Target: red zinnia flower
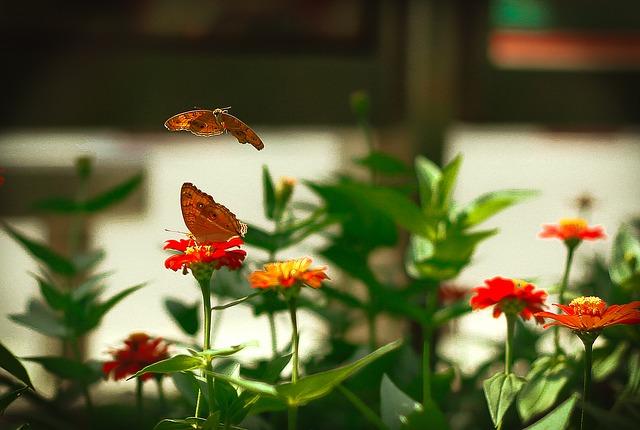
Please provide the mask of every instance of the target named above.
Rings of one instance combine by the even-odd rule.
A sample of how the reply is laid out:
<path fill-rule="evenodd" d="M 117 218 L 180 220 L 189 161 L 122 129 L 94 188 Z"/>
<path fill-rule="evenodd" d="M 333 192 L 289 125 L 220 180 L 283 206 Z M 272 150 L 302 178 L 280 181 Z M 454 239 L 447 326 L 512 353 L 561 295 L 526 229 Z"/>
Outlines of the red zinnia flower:
<path fill-rule="evenodd" d="M 518 279 L 509 279 L 500 277 L 496 277 L 485 281 L 485 285 L 474 288 L 475 295 L 471 298 L 470 303 L 473 310 L 482 309 L 494 305 L 493 314 L 495 318 L 499 317 L 502 312 L 508 313 L 519 314 L 524 320 L 528 320 L 531 316 L 538 312 L 542 311 L 547 294 L 544 290 L 537 290 L 534 285 Z M 544 318 L 535 316 L 537 323 L 544 323 Z"/>
<path fill-rule="evenodd" d="M 231 270 L 235 270 L 241 267 L 242 263 L 246 256 L 246 251 L 239 249 L 230 249 L 228 248 L 238 247 L 244 243 L 240 237 L 234 237 L 226 242 L 212 242 L 198 243 L 192 239 L 170 240 L 166 241 L 164 248 L 180 252 L 167 258 L 165 262 L 165 267 L 170 269 L 176 271 L 181 269 L 185 271 L 195 264 L 204 264 L 216 270 L 224 266 L 228 267 Z"/>
<path fill-rule="evenodd" d="M 553 224 L 549 224 L 543 225 L 543 231 L 539 233 L 539 238 L 557 238 L 564 241 L 571 240 L 575 241 L 588 240 L 595 240 L 607 238 L 606 237 L 602 226 L 589 226 L 586 220 L 579 218 L 568 218 L 566 219 L 561 219 L 557 225 Z"/>
<path fill-rule="evenodd" d="M 103 370 L 106 378 L 113 377 L 114 380 L 122 379 L 134 374 L 149 365 L 168 358 L 168 344 L 161 338 L 153 338 L 144 333 L 133 333 L 124 341 L 125 345 L 122 349 L 115 349 L 109 352 L 112 356 L 114 360 L 103 363 Z M 140 377 L 142 381 L 147 380 L 155 375 L 151 373 L 145 373 Z"/>
<path fill-rule="evenodd" d="M 635 301 L 621 305 L 615 305 L 607 306 L 606 302 L 600 298 L 591 296 L 587 297 L 582 296 L 575 299 L 568 305 L 556 304 L 565 314 L 557 314 L 549 312 L 542 312 L 536 313 L 535 317 L 549 318 L 556 321 L 544 325 L 544 329 L 551 326 L 564 326 L 573 330 L 583 332 L 587 332 L 598 331 L 608 326 L 622 324 L 636 324 L 640 323 L 640 301 Z"/>
<path fill-rule="evenodd" d="M 309 268 L 312 262 L 310 258 L 306 257 L 300 259 L 269 263 L 264 266 L 264 270 L 255 271 L 248 277 L 252 288 L 266 289 L 281 286 L 288 289 L 298 281 L 313 288 L 319 288 L 323 280 L 329 279 L 325 272 L 326 267 Z"/>

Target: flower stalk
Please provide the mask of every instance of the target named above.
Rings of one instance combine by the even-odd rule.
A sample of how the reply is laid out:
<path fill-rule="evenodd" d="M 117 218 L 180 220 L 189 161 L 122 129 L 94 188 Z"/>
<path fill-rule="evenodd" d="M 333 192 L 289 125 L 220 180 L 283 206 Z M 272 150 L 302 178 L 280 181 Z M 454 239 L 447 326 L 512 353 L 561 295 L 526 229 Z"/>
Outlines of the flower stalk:
<path fill-rule="evenodd" d="M 203 350 L 211 349 L 211 319 L 212 315 L 211 296 L 211 279 L 198 278 L 203 298 L 204 323 L 203 344 Z M 213 411 L 215 409 L 214 398 L 214 391 L 213 378 L 210 373 L 213 369 L 211 363 L 211 358 L 207 356 L 205 369 L 203 372 L 203 376 L 205 376 L 207 386 L 209 411 Z"/>
<path fill-rule="evenodd" d="M 296 299 L 296 292 L 292 293 L 288 301 L 290 315 L 292 327 L 292 368 L 291 381 L 293 384 L 297 383 L 299 375 L 299 339 L 297 322 Z M 297 406 L 290 406 L 288 410 L 288 430 L 295 430 L 297 423 Z"/>
<path fill-rule="evenodd" d="M 515 331 L 515 326 L 517 318 L 517 314 L 513 313 L 505 313 L 507 326 L 507 333 L 505 343 L 505 369 L 504 371 L 506 375 L 511 374 L 511 367 L 513 356 L 513 342 Z"/>
<path fill-rule="evenodd" d="M 586 403 L 590 400 L 590 395 L 592 372 L 592 352 L 593 344 L 600 332 L 576 332 L 576 333 L 582 341 L 585 349 L 584 360 L 584 369 L 583 392 L 581 405 L 580 428 L 582 430 L 585 425 L 585 416 L 584 412 Z"/>
<path fill-rule="evenodd" d="M 575 250 L 580 242 L 565 242 L 567 249 L 567 256 L 566 258 L 564 272 L 560 287 L 559 294 L 559 299 L 560 303 L 565 303 L 564 296 L 568 285 L 571 267 Z M 554 327 L 554 340 L 555 352 L 556 356 L 560 354 L 562 350 L 561 351 L 559 336 L 559 327 Z"/>

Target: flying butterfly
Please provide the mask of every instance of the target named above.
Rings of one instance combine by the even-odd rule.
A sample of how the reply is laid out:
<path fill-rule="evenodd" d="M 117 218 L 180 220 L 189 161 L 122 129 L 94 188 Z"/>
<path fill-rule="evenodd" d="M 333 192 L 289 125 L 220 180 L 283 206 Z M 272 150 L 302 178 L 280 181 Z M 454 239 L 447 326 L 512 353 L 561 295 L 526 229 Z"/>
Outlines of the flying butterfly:
<path fill-rule="evenodd" d="M 180 200 L 182 213 L 185 224 L 196 242 L 201 243 L 209 241 L 216 242 L 224 242 L 236 236 L 244 237 L 247 231 L 247 225 L 239 221 L 233 213 L 224 206 L 214 201 L 213 197 L 200 190 L 191 183 L 184 183 L 181 188 Z"/>
<path fill-rule="evenodd" d="M 264 144 L 258 135 L 242 121 L 227 112 L 229 108 L 217 108 L 213 110 L 199 109 L 183 112 L 173 116 L 165 122 L 165 127 L 171 131 L 189 131 L 194 135 L 207 137 L 219 135 L 229 131 L 241 144 L 249 143 L 258 150 L 264 149 Z"/>

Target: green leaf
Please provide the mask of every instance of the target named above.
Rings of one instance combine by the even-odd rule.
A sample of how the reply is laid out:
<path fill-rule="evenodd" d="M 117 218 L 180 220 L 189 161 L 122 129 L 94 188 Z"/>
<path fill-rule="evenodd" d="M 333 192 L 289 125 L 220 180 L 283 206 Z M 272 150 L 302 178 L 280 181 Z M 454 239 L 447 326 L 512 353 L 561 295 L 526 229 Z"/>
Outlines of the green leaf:
<path fill-rule="evenodd" d="M 33 209 L 38 211 L 62 214 L 66 214 L 79 213 L 83 211 L 82 205 L 71 199 L 62 197 L 55 197 L 51 198 L 45 199 L 35 202 Z"/>
<path fill-rule="evenodd" d="M 265 250 L 269 252 L 274 252 L 279 249 L 279 238 L 254 225 L 248 225 L 247 233 L 244 238 L 244 242 L 249 245 Z"/>
<path fill-rule="evenodd" d="M 54 315 L 51 311 L 38 301 L 32 299 L 29 302 L 27 311 L 23 314 L 13 314 L 9 316 L 10 319 L 19 324 L 45 335 L 54 337 L 65 338 L 72 334 L 70 329 Z"/>
<path fill-rule="evenodd" d="M 382 347 L 376 350 L 364 357 L 350 364 L 326 371 L 302 377 L 295 384 L 291 383 L 285 383 L 276 386 L 277 394 L 291 406 L 298 405 L 303 405 L 315 399 L 323 397 L 328 394 L 338 385 L 355 373 L 364 367 L 386 354 L 400 347 L 403 341 L 397 340 Z"/>
<path fill-rule="evenodd" d="M 169 373 L 182 372 L 202 368 L 204 367 L 205 361 L 201 358 L 182 354 L 180 354 L 147 366 L 128 378 L 127 380 L 140 376 L 146 373 L 158 373 L 162 374 Z"/>
<path fill-rule="evenodd" d="M 390 430 L 401 430 L 403 423 L 407 423 L 407 417 L 413 413 L 422 411 L 422 406 L 399 389 L 390 379 L 385 373 L 382 379 L 380 388 L 381 408 L 381 419 Z"/>
<path fill-rule="evenodd" d="M 101 249 L 97 250 L 91 251 L 74 256 L 72 261 L 78 273 L 89 271 L 102 261 L 106 255 L 105 251 Z"/>
<path fill-rule="evenodd" d="M 66 308 L 69 302 L 68 296 L 43 278 L 39 276 L 34 274 L 34 276 L 38 282 L 40 291 L 47 304 L 53 309 L 58 310 L 62 310 Z"/>
<path fill-rule="evenodd" d="M 202 429 L 206 422 L 205 419 L 193 417 L 191 417 L 184 419 L 164 419 L 157 424 L 154 428 L 154 430 L 191 430 Z"/>
<path fill-rule="evenodd" d="M 262 173 L 264 208 L 265 217 L 270 220 L 274 220 L 274 216 L 276 203 L 275 190 L 274 184 L 268 168 L 265 164 L 262 168 Z"/>
<path fill-rule="evenodd" d="M 640 285 L 640 241 L 632 233 L 630 227 L 623 225 L 618 231 L 614 240 L 611 262 L 609 269 L 609 273 L 612 280 L 619 285 L 624 285 L 632 280 L 636 280 Z"/>
<path fill-rule="evenodd" d="M 0 396 L 0 415 L 3 415 L 7 407 L 22 395 L 22 394 L 29 388 L 25 386 L 13 391 L 8 392 Z"/>
<path fill-rule="evenodd" d="M 35 389 L 25 368 L 15 356 L 0 342 L 0 367 L 4 369 L 14 377 L 19 380 L 32 389 L 36 390 Z"/>
<path fill-rule="evenodd" d="M 431 208 L 436 201 L 438 191 L 442 175 L 442 174 L 438 166 L 423 156 L 418 156 L 415 160 L 415 168 L 418 181 L 421 205 L 423 209 Z"/>
<path fill-rule="evenodd" d="M 577 400 L 577 395 L 574 394 L 543 418 L 524 430 L 564 430 L 568 428 L 573 410 Z"/>
<path fill-rule="evenodd" d="M 91 296 L 96 297 L 100 292 L 103 288 L 101 284 L 103 280 L 107 277 L 113 273 L 111 272 L 106 272 L 97 274 L 88 278 L 77 287 L 71 291 L 71 299 L 75 302 L 80 302 L 87 297 Z"/>
<path fill-rule="evenodd" d="M 482 382 L 491 417 L 494 424 L 497 427 L 506 412 L 515 399 L 518 393 L 524 384 L 524 380 L 511 373 L 507 375 L 501 372 Z"/>
<path fill-rule="evenodd" d="M 505 190 L 487 193 L 482 195 L 474 200 L 459 212 L 457 216 L 457 223 L 464 227 L 471 227 L 480 223 L 499 212 L 515 204 L 540 194 L 533 190 L 515 190 Z"/>
<path fill-rule="evenodd" d="M 202 430 L 217 430 L 220 423 L 221 415 L 220 411 L 216 411 L 216 412 L 210 414 L 209 416 L 202 427 Z"/>
<path fill-rule="evenodd" d="M 378 151 L 373 151 L 364 157 L 354 159 L 354 162 L 359 165 L 366 167 L 372 171 L 386 175 L 406 175 L 411 173 L 410 168 L 401 160 L 389 154 Z"/>
<path fill-rule="evenodd" d="M 222 305 L 219 305 L 212 307 L 212 310 L 221 310 L 229 308 L 235 306 L 264 293 L 264 291 L 258 291 L 230 302 Z"/>
<path fill-rule="evenodd" d="M 203 357 L 210 357 L 212 358 L 232 355 L 248 346 L 255 346 L 258 344 L 255 342 L 248 342 L 243 344 L 235 345 L 226 348 L 214 349 L 210 349 L 198 352 L 197 355 Z"/>
<path fill-rule="evenodd" d="M 91 213 L 100 211 L 118 203 L 127 197 L 141 185 L 143 178 L 143 174 L 139 173 L 104 192 L 86 201 L 83 206 L 85 211 Z"/>
<path fill-rule="evenodd" d="M 193 305 L 188 305 L 176 299 L 166 299 L 164 302 L 165 307 L 174 320 L 185 333 L 192 336 L 198 332 L 200 323 L 199 314 L 199 306 L 197 302 Z"/>
<path fill-rule="evenodd" d="M 629 345 L 623 342 L 618 344 L 613 351 L 606 349 L 602 352 L 606 353 L 601 357 L 598 350 L 594 351 L 595 358 L 593 362 L 592 371 L 592 376 L 595 381 L 601 381 L 605 379 L 620 366 L 623 362 L 624 355 Z"/>
<path fill-rule="evenodd" d="M 73 263 L 65 257 L 57 253 L 47 246 L 43 244 L 30 239 L 20 233 L 5 223 L 0 221 L 0 223 L 5 231 L 15 240 L 19 243 L 36 259 L 42 262 L 47 268 L 53 272 L 70 278 L 76 274 L 76 269 Z"/>
<path fill-rule="evenodd" d="M 39 364 L 49 372 L 61 378 L 81 381 L 85 383 L 92 383 L 98 380 L 102 377 L 102 374 L 98 372 L 92 367 L 78 361 L 63 357 L 51 356 L 37 356 L 33 357 L 25 357 L 24 360 L 35 362 Z"/>
<path fill-rule="evenodd" d="M 457 155 L 454 159 L 447 164 L 442 170 L 442 177 L 438 187 L 437 206 L 440 210 L 447 211 L 452 206 L 451 201 L 458 174 L 462 161 L 462 155 Z"/>
<path fill-rule="evenodd" d="M 524 422 L 549 409 L 554 405 L 561 391 L 572 376 L 572 371 L 565 361 L 557 361 L 552 357 L 546 356 L 540 358 L 533 363 L 530 371 L 526 378 L 527 382 L 518 394 L 517 403 L 517 409 Z"/>
<path fill-rule="evenodd" d="M 238 394 L 236 390 L 229 382 L 216 378 L 214 381 L 214 396 L 215 402 L 221 414 L 220 414 L 223 421 L 229 418 L 227 414 L 231 407 L 238 399 Z"/>
<path fill-rule="evenodd" d="M 90 329 L 97 326 L 106 313 L 122 300 L 134 292 L 145 286 L 147 284 L 140 284 L 125 289 L 116 294 L 104 302 L 99 304 L 92 309 L 89 316 L 89 325 L 85 328 Z"/>

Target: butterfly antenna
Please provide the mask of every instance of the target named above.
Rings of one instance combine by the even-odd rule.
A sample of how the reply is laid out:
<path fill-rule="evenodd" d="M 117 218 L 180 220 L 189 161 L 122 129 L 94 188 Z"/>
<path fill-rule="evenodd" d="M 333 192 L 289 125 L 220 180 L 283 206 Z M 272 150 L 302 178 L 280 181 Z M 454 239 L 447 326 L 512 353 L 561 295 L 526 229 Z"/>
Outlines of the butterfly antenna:
<path fill-rule="evenodd" d="M 187 236 L 191 236 L 191 233 L 179 231 L 168 229 L 165 228 L 164 231 L 169 232 L 177 233 L 182 234 Z"/>

